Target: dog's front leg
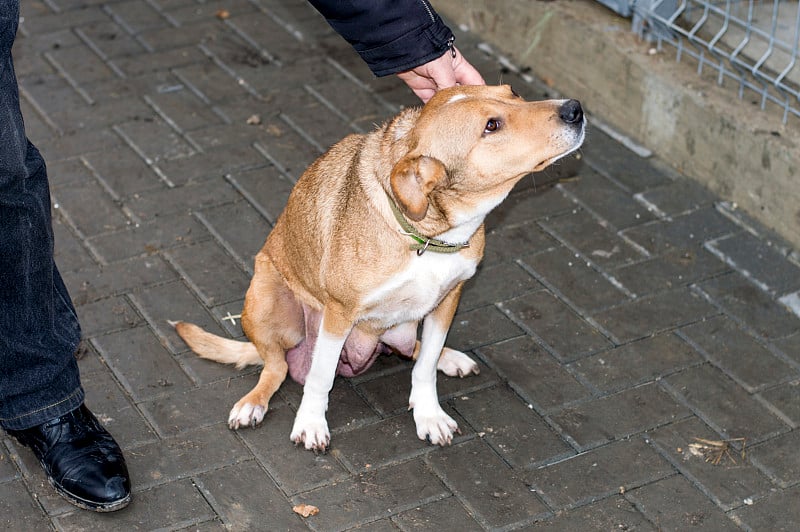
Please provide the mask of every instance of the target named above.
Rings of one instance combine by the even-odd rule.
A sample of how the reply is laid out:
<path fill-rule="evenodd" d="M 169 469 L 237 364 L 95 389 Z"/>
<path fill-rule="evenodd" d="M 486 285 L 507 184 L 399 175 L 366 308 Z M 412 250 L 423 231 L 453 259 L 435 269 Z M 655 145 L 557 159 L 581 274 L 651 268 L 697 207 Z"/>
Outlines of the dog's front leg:
<path fill-rule="evenodd" d="M 353 322 L 339 306 L 325 305 L 318 335 L 313 351 L 311 365 L 305 381 L 301 403 L 297 413 L 290 437 L 296 444 L 303 443 L 307 450 L 325 451 L 330 441 L 330 435 L 325 415 L 328 405 L 328 397 L 336 375 L 336 371 L 342 348 L 352 328 Z"/>
<path fill-rule="evenodd" d="M 453 434 L 458 431 L 457 423 L 440 407 L 436 387 L 437 365 L 459 300 L 462 284 L 459 284 L 445 297 L 435 310 L 425 317 L 419 350 L 412 373 L 412 386 L 409 401 L 409 407 L 413 412 L 418 437 L 423 440 L 428 439 L 434 444 L 448 445 L 452 442 Z"/>

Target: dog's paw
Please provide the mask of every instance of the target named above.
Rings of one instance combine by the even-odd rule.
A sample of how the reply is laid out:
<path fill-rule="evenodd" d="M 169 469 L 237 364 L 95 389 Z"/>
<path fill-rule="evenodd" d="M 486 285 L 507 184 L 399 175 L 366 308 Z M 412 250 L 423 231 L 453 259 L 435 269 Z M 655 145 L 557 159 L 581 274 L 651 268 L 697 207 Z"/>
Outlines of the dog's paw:
<path fill-rule="evenodd" d="M 302 416 L 300 411 L 298 411 L 290 436 L 291 441 L 298 445 L 303 444 L 305 449 L 317 452 L 325 452 L 330 443 L 330 435 L 327 423 L 324 417 L 320 418 L 312 418 L 309 416 Z"/>
<path fill-rule="evenodd" d="M 447 375 L 453 377 L 464 377 L 473 374 L 478 375 L 480 371 L 478 364 L 465 354 L 450 348 L 444 348 L 439 358 L 437 365 L 437 369 Z"/>
<path fill-rule="evenodd" d="M 430 409 L 422 409 L 418 407 L 414 407 L 414 418 L 418 437 L 422 440 L 428 440 L 433 444 L 443 446 L 452 444 L 453 435 L 460 432 L 457 423 L 436 404 L 436 408 Z"/>
<path fill-rule="evenodd" d="M 242 427 L 255 427 L 263 421 L 267 410 L 264 406 L 241 401 L 236 403 L 229 414 L 228 423 L 230 429 L 236 430 Z"/>

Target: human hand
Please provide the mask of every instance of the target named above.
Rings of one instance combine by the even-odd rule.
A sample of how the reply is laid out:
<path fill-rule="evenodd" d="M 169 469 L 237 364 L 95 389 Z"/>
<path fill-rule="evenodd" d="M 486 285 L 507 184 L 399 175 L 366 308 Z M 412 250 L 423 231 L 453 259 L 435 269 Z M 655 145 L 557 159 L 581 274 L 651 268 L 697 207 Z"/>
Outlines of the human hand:
<path fill-rule="evenodd" d="M 410 70 L 398 73 L 397 76 L 406 83 L 413 92 L 425 103 L 439 90 L 456 85 L 485 85 L 485 82 L 480 74 L 464 57 L 456 48 L 452 47 L 445 52 L 442 56 L 427 63 Z"/>

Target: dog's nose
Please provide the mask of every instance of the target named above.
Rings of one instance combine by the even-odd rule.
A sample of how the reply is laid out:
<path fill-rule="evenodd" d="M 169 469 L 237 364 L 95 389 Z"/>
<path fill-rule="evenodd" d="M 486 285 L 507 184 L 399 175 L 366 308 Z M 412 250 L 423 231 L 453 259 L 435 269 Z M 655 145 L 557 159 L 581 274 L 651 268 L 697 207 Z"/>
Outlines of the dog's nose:
<path fill-rule="evenodd" d="M 559 117 L 565 122 L 569 124 L 576 124 L 582 122 L 583 118 L 583 111 L 580 103 L 578 100 L 570 99 L 565 102 L 561 107 L 559 111 Z"/>

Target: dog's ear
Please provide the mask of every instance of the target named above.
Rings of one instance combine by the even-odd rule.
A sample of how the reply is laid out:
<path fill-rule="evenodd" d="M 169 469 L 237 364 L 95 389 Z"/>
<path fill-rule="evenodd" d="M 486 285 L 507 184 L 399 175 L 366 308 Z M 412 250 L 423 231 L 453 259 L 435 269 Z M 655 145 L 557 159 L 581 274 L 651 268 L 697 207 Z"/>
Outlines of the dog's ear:
<path fill-rule="evenodd" d="M 409 157 L 402 158 L 395 166 L 391 172 L 390 184 L 398 205 L 405 215 L 413 221 L 419 221 L 425 218 L 429 204 L 428 196 L 438 183 L 447 176 L 446 170 L 443 163 L 435 158 L 424 156 Z"/>

